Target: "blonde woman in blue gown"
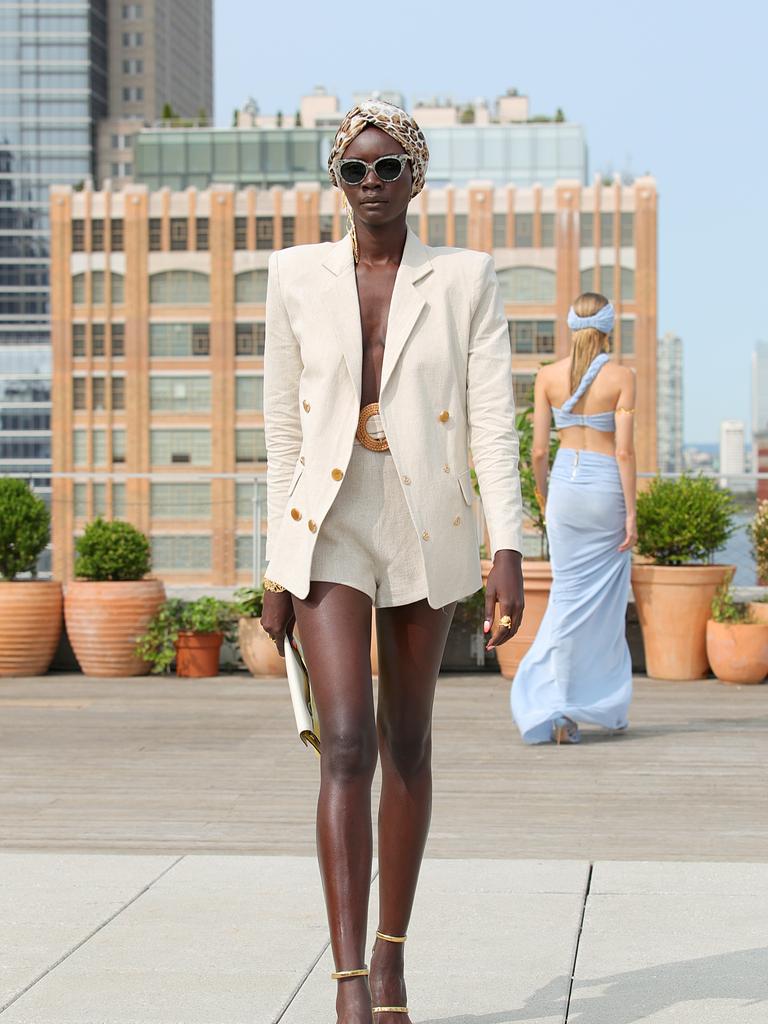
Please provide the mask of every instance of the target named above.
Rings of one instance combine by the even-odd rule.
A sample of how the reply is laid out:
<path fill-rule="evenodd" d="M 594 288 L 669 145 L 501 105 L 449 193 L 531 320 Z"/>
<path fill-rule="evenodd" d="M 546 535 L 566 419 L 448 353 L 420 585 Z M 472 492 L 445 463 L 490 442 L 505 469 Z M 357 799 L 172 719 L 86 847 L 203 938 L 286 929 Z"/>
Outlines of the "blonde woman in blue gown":
<path fill-rule="evenodd" d="M 625 637 L 625 617 L 629 589 L 631 549 L 636 541 L 636 476 L 634 442 L 635 373 L 609 357 L 609 338 L 614 322 L 614 308 L 602 294 L 585 293 L 576 300 L 567 317 L 573 335 L 570 356 L 540 369 L 535 386 L 533 465 L 539 501 L 544 509 L 553 575 L 549 604 L 534 642 L 519 666 L 511 691 L 511 711 L 525 743 L 580 741 L 579 723 L 591 723 L 614 731 L 626 729 L 632 692 L 631 658 Z M 547 475 L 552 416 L 561 441 L 548 483 Z"/>

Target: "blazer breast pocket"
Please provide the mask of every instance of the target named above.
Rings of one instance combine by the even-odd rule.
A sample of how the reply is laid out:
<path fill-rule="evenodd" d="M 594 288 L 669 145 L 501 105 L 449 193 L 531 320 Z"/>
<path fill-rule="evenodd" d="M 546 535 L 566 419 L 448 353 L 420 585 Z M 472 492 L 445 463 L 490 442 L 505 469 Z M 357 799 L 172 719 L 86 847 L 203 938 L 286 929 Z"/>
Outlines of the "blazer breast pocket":
<path fill-rule="evenodd" d="M 464 500 L 467 505 L 471 505 L 474 497 L 474 489 L 472 483 L 470 470 L 466 470 L 466 471 L 458 475 L 457 480 Z"/>

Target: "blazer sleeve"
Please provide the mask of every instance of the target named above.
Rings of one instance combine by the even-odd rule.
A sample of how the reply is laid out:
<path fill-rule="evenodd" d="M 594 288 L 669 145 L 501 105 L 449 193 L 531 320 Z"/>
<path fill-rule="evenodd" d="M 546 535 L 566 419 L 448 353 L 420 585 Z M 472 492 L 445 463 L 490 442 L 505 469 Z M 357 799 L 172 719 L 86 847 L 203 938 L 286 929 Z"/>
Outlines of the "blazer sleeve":
<path fill-rule="evenodd" d="M 282 295 L 278 260 L 279 252 L 273 252 L 269 258 L 266 306 L 266 319 L 263 381 L 264 391 L 264 423 L 267 458 L 267 518 L 266 561 L 271 559 L 287 501 L 289 488 L 303 440 L 299 408 L 299 386 L 303 365 L 298 341 L 293 332 Z"/>
<path fill-rule="evenodd" d="M 468 440 L 476 473 L 491 546 L 491 559 L 499 549 L 512 549 L 522 553 L 522 530 L 523 512 L 518 468 L 519 444 L 515 421 L 511 352 L 508 328 L 492 259 L 485 255 L 479 284 L 475 288 L 475 304 L 471 320 L 467 372 L 467 404 Z"/>

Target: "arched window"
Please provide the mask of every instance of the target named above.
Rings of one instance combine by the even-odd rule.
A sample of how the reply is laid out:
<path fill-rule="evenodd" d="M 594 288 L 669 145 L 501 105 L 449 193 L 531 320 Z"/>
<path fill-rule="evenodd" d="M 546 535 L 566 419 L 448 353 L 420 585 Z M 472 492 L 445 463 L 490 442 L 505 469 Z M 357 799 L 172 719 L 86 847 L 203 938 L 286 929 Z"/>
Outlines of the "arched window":
<path fill-rule="evenodd" d="M 262 304 L 266 301 L 267 279 L 267 271 L 262 269 L 241 272 L 235 276 L 235 301 L 240 303 Z"/>
<path fill-rule="evenodd" d="M 95 305 L 104 304 L 106 300 L 105 287 L 106 272 L 94 269 L 91 273 L 91 302 Z M 123 275 L 112 272 L 110 276 L 111 290 L 111 303 L 116 304 L 124 303 L 124 280 Z M 86 303 L 85 273 L 78 273 L 72 277 L 73 299 L 73 304 L 82 304 Z"/>
<path fill-rule="evenodd" d="M 556 276 L 554 272 L 548 269 L 532 267 L 516 267 L 497 271 L 502 296 L 506 302 L 547 304 L 555 302 L 556 292 Z"/>
<path fill-rule="evenodd" d="M 202 304 L 209 302 L 209 282 L 208 275 L 200 272 L 185 270 L 173 270 L 153 274 L 150 278 L 150 302 L 164 304 Z"/>

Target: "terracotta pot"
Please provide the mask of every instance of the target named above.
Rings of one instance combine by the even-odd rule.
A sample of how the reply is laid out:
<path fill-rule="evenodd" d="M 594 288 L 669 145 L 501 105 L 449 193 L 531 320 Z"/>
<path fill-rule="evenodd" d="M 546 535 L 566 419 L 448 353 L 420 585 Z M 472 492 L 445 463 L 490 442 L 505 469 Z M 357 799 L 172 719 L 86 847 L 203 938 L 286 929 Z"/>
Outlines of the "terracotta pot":
<path fill-rule="evenodd" d="M 62 584 L 56 580 L 30 580 L 0 581 L 0 677 L 41 675 L 47 672 L 58 645 L 62 629 L 62 609 L 63 605 Z"/>
<path fill-rule="evenodd" d="M 176 661 L 176 675 L 182 677 L 209 678 L 219 676 L 219 659 L 223 638 L 222 633 L 199 633 L 183 631 L 178 634 L 175 645 L 177 654 Z"/>
<path fill-rule="evenodd" d="M 706 644 L 707 654 L 714 673 L 721 681 L 726 683 L 753 684 L 762 682 L 768 673 L 768 622 L 759 624 L 721 623 L 709 620 L 706 627 Z"/>
<path fill-rule="evenodd" d="M 254 677 L 282 677 L 286 676 L 285 660 L 279 653 L 276 645 L 269 635 L 263 628 L 259 617 L 240 617 L 238 624 L 238 637 L 240 650 L 244 661 L 249 670 Z"/>
<path fill-rule="evenodd" d="M 755 623 L 768 624 L 768 601 L 762 602 L 748 602 L 748 608 Z"/>
<path fill-rule="evenodd" d="M 651 564 L 635 563 L 632 569 L 632 587 L 644 642 L 647 675 L 664 680 L 693 680 L 707 677 L 709 666 L 706 650 L 706 625 L 711 613 L 711 603 L 717 589 L 734 567 L 726 565 L 659 566 Z"/>
<path fill-rule="evenodd" d="M 525 655 L 533 643 L 547 607 L 552 583 L 552 573 L 550 561 L 530 559 L 523 562 L 525 606 L 522 622 L 518 633 L 495 650 L 501 673 L 505 678 L 512 679 Z M 493 563 L 488 560 L 482 560 L 481 565 L 484 587 Z M 492 626 L 492 631 L 496 629 L 500 613 L 497 605 Z"/>
<path fill-rule="evenodd" d="M 65 585 L 64 612 L 67 631 L 72 648 L 83 673 L 91 677 L 134 676 L 147 674 L 152 666 L 134 654 L 135 642 L 145 631 L 150 621 L 165 599 L 165 590 L 162 581 L 152 578 L 132 581 L 104 581 L 72 580 Z"/>

